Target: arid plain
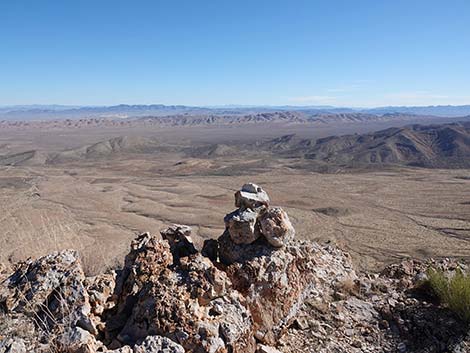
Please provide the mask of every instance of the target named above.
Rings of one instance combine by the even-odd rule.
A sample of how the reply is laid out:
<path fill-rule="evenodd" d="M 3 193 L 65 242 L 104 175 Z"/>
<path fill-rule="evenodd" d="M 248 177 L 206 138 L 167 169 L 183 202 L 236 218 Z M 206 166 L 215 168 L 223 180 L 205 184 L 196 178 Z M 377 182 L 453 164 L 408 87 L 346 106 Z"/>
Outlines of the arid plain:
<path fill-rule="evenodd" d="M 147 231 L 155 233 L 174 222 L 192 226 L 200 244 L 203 239 L 220 235 L 224 230 L 223 216 L 233 206 L 233 194 L 245 181 L 261 184 L 271 197 L 272 203 L 281 205 L 288 211 L 299 238 L 330 242 L 350 252 L 357 264 L 363 269 L 378 270 L 388 263 L 407 257 L 451 257 L 470 259 L 470 169 L 431 169 L 394 166 L 346 170 L 339 169 L 332 173 L 320 173 L 312 170 L 305 159 L 283 157 L 256 147 L 273 138 L 294 133 L 301 137 L 314 139 L 338 134 L 367 132 L 394 126 L 389 123 L 359 123 L 320 127 L 297 124 L 267 124 L 256 123 L 234 126 L 164 127 L 160 126 L 86 127 L 63 126 L 4 128 L 0 130 L 0 156 L 28 152 L 30 157 L 0 166 L 0 262 L 12 262 L 66 248 L 79 249 L 87 272 L 93 273 L 108 267 L 114 267 L 127 251 L 129 242 L 138 232 Z M 62 152 L 52 163 L 43 163 L 45 154 Z"/>

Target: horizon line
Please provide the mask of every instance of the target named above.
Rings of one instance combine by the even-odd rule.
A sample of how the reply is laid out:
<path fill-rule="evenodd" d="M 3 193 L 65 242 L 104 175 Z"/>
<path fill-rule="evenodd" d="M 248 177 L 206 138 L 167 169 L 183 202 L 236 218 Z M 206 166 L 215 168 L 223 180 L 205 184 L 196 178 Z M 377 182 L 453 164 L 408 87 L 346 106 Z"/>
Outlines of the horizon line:
<path fill-rule="evenodd" d="M 178 104 L 152 103 L 128 103 L 106 104 L 94 104 L 90 105 L 84 104 L 59 104 L 53 103 L 49 104 L 45 103 L 35 104 L 36 103 L 26 104 L 0 104 L 0 108 L 52 107 L 60 107 L 73 109 L 88 108 L 103 108 L 123 106 L 137 106 L 148 107 L 152 106 L 175 107 L 201 108 L 212 109 L 229 108 L 227 109 L 248 108 L 304 108 L 327 109 L 354 109 L 361 110 L 387 108 L 408 108 L 453 107 L 465 107 L 470 106 L 470 102 L 467 104 L 445 104 L 423 105 L 379 105 L 375 106 L 333 105 L 303 105 L 281 104 L 277 105 L 271 104 L 236 104 L 206 105 Z"/>

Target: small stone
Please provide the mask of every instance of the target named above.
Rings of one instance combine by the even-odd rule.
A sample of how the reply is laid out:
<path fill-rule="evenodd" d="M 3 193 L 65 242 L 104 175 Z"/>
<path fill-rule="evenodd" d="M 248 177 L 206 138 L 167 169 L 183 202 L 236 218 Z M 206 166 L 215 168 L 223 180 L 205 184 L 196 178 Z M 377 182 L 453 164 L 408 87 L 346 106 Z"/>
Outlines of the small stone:
<path fill-rule="evenodd" d="M 249 209 L 244 210 L 237 210 L 225 216 L 224 220 L 227 229 L 230 235 L 230 237 L 235 244 L 251 244 L 261 236 L 257 222 L 258 213 L 253 211 Z"/>
<path fill-rule="evenodd" d="M 252 183 L 247 183 L 249 184 L 244 184 L 241 190 L 235 193 L 235 206 L 244 209 L 249 208 L 253 210 L 262 207 L 267 207 L 269 204 L 269 198 L 266 192 L 262 188 L 257 185 Z"/>
<path fill-rule="evenodd" d="M 307 330 L 309 327 L 309 323 L 307 319 L 308 318 L 302 317 L 298 318 L 295 321 L 296 326 L 301 330 Z"/>
<path fill-rule="evenodd" d="M 414 278 L 414 282 L 418 284 L 421 284 L 427 281 L 428 279 L 428 275 L 424 272 L 420 272 L 416 274 Z"/>
<path fill-rule="evenodd" d="M 208 239 L 204 240 L 202 251 L 201 250 L 202 255 L 208 258 L 213 262 L 217 261 L 219 252 L 219 245 L 217 240 L 213 239 Z"/>
<path fill-rule="evenodd" d="M 64 332 L 59 338 L 58 341 L 59 347 L 61 347 L 64 351 L 72 353 L 92 353 L 97 351 L 98 344 L 95 338 L 87 331 L 79 327 L 73 327 Z"/>

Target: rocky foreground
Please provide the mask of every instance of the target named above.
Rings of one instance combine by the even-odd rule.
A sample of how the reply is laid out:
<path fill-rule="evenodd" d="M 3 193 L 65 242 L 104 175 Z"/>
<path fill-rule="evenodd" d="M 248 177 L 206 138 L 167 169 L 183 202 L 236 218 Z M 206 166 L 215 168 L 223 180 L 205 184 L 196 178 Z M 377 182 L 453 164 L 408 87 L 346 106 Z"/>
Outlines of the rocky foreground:
<path fill-rule="evenodd" d="M 286 212 L 281 207 L 271 207 L 268 194 L 256 184 L 246 184 L 235 195 L 236 210 L 225 217 L 226 230 L 218 239 L 207 240 L 199 250 L 192 241 L 190 227 L 174 224 L 159 235 L 141 234 L 132 243 L 122 269 L 92 277 L 85 277 L 77 252 L 67 250 L 17 264 L 12 272 L 4 271 L 0 276 L 0 352 L 57 352 L 80 353 L 100 352 L 129 353 L 181 353 L 185 352 L 206 353 L 344 352 L 470 352 L 470 339 L 465 325 L 450 312 L 438 304 L 426 284 L 426 271 L 429 265 L 451 271 L 457 265 L 449 260 L 425 263 L 409 260 L 389 267 L 379 274 L 356 273 L 349 255 L 334 247 L 296 240 L 295 231 Z"/>

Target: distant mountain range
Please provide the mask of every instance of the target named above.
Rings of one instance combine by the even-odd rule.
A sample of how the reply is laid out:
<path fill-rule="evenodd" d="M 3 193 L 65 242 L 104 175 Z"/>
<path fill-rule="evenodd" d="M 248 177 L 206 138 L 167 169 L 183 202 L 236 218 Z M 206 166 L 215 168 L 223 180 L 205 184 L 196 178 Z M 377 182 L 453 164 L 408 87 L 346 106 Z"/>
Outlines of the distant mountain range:
<path fill-rule="evenodd" d="M 372 108 L 356 108 L 325 106 L 228 106 L 206 107 L 155 104 L 149 105 L 132 105 L 123 104 L 112 106 L 74 106 L 52 105 L 28 105 L 0 107 L 0 120 L 46 120 L 92 118 L 121 118 L 154 116 L 159 117 L 173 115 L 240 115 L 288 111 L 293 112 L 300 112 L 311 115 L 322 114 L 360 113 L 378 115 L 394 114 L 423 115 L 442 117 L 457 117 L 470 115 L 470 105 L 454 106 L 396 106 Z"/>

